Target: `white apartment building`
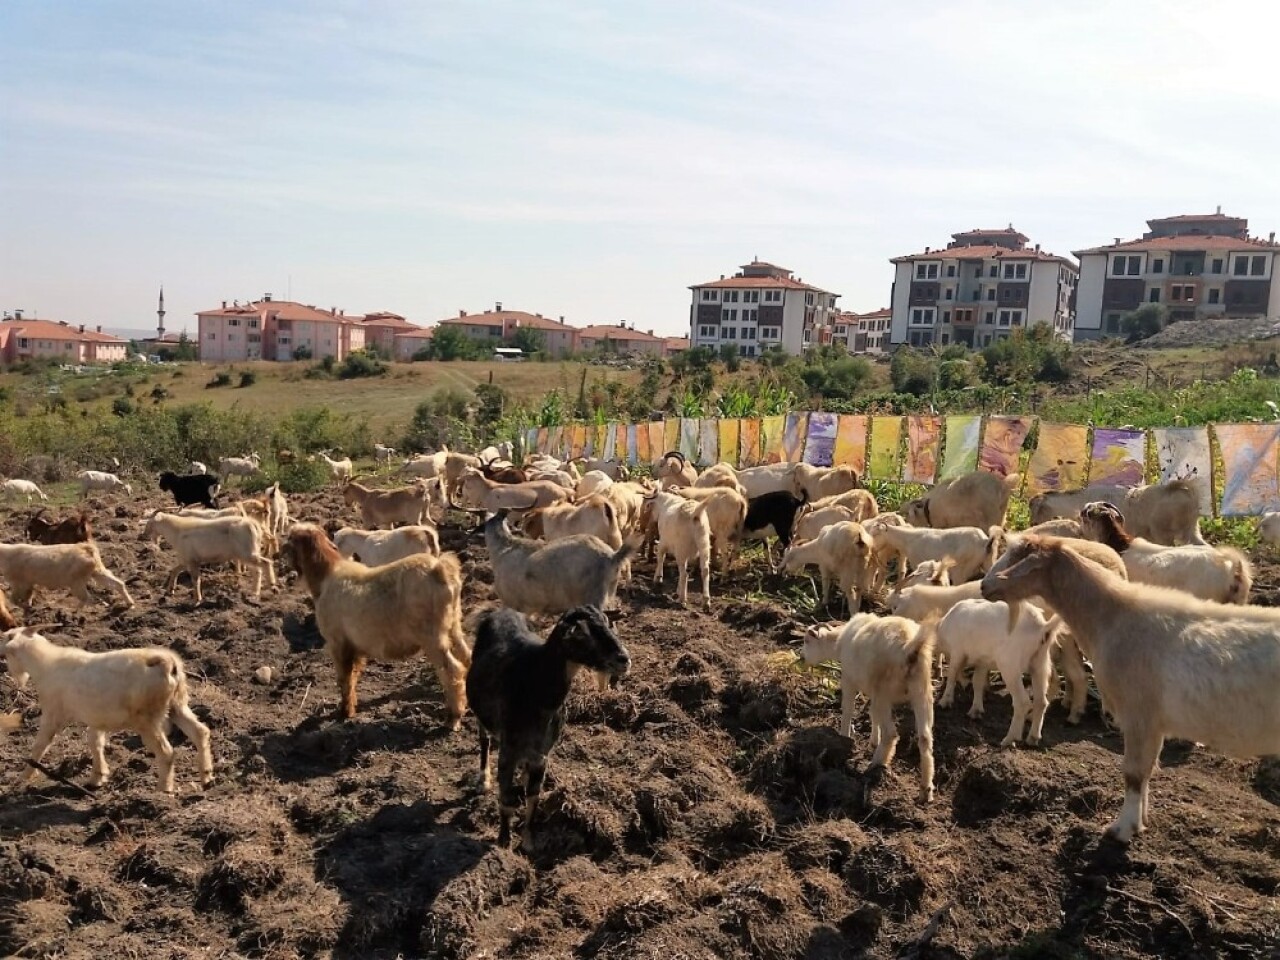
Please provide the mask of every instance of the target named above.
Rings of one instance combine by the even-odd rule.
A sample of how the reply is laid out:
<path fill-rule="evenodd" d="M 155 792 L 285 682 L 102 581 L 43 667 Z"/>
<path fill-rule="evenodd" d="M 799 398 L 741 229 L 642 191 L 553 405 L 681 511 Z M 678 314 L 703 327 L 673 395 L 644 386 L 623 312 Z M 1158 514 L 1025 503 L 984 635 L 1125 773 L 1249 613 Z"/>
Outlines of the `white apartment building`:
<path fill-rule="evenodd" d="M 1075 321 L 1075 295 L 1080 273 L 1074 261 L 1041 250 L 1039 244 L 1028 248 L 1029 239 L 1010 225 L 1007 229 L 975 230 L 952 234 L 952 242 L 942 249 L 926 248 L 923 253 L 893 258 L 895 277 L 892 292 L 890 343 L 917 346 L 957 343 L 980 348 L 1036 323 L 1050 323 L 1060 338 L 1071 340 Z"/>
<path fill-rule="evenodd" d="M 741 356 L 753 357 L 774 345 L 781 346 L 788 354 L 800 355 L 809 344 L 829 342 L 831 338 L 831 322 L 839 295 L 805 283 L 792 275 L 792 271 L 763 261 L 753 260 L 733 276 L 693 286 L 690 316 L 690 343 L 691 347 L 708 346 L 718 350 L 726 343 L 736 346 Z"/>
<path fill-rule="evenodd" d="M 1247 219 L 1222 215 L 1220 207 L 1215 214 L 1174 216 L 1146 221 L 1149 229 L 1141 238 L 1074 252 L 1081 264 L 1076 327 L 1076 339 L 1093 339 L 1120 334 L 1123 316 L 1147 303 L 1165 304 L 1171 321 L 1217 317 L 1280 316 L 1280 284 L 1274 283 L 1280 251 L 1273 232 L 1267 241 L 1249 236 Z"/>
<path fill-rule="evenodd" d="M 832 319 L 832 333 L 831 342 L 842 345 L 852 354 L 864 354 L 877 355 L 885 352 L 889 341 L 889 331 L 892 313 L 890 307 L 863 314 L 851 312 L 837 312 Z"/>

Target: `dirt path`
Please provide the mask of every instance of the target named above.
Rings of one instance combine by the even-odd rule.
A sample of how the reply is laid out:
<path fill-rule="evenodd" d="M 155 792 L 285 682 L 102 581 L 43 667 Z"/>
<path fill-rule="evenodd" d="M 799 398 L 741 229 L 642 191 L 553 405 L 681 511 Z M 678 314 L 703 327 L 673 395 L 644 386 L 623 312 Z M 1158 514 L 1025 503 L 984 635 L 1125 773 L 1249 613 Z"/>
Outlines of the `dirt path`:
<path fill-rule="evenodd" d="M 361 682 L 361 711 L 355 722 L 337 722 L 334 680 L 302 591 L 294 584 L 256 604 L 243 600 L 231 574 L 206 577 L 206 606 L 193 610 L 184 581 L 174 599 L 159 596 L 165 557 L 137 540 L 145 505 L 94 504 L 104 557 L 140 601 L 132 611 L 107 615 L 37 606 L 34 622 L 61 624 L 46 633 L 96 650 L 148 642 L 172 647 L 186 657 L 197 711 L 213 730 L 218 784 L 199 794 L 189 744 L 178 747 L 179 797 L 162 797 L 136 735 L 113 738 L 111 783 L 91 797 L 41 777 L 29 791 L 14 785 L 38 712 L 31 697 L 0 686 L 0 709 L 21 708 L 27 720 L 17 734 L 0 738 L 0 953 L 32 957 L 665 957 L 1261 957 L 1279 951 L 1280 765 L 1229 760 L 1186 745 L 1169 745 L 1153 785 L 1152 831 L 1126 852 L 1099 840 L 1120 801 L 1119 742 L 1096 718 L 1068 728 L 1060 705 L 1050 708 L 1044 748 L 999 749 L 1010 707 L 1006 697 L 989 697 L 986 718 L 975 723 L 958 708 L 937 715 L 938 800 L 926 809 L 914 803 L 916 754 L 908 736 L 889 775 L 867 779 L 866 713 L 852 742 L 835 736 L 836 705 L 820 677 L 788 669 L 791 615 L 751 597 L 780 592 L 781 581 L 752 574 L 714 588 L 713 614 L 679 610 L 670 593 L 639 581 L 624 593 L 619 632 L 635 657 L 633 674 L 603 696 L 582 687 L 571 697 L 567 732 L 554 756 L 532 856 L 495 848 L 496 802 L 471 791 L 477 748 L 472 723 L 449 735 L 435 678 L 419 664 L 371 665 Z M 466 565 L 468 618 L 488 604 L 490 572 L 477 536 L 445 531 Z M 81 733 L 57 741 L 46 762 L 77 783 L 88 779 Z M 329 495 L 301 506 L 305 518 L 327 520 L 341 504 Z M 1276 568 L 1262 567 L 1262 599 L 1277 599 Z M 4 540 L 19 539 L 17 516 L 0 525 Z M 252 680 L 263 664 L 275 673 L 269 685 Z M 933 941 L 915 947 L 935 918 Z"/>

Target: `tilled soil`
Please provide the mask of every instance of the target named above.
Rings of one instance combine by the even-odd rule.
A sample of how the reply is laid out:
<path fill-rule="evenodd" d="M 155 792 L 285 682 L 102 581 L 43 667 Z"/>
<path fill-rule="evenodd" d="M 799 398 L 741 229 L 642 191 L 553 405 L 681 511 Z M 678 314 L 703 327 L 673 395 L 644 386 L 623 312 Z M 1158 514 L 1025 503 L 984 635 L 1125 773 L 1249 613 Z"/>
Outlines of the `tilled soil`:
<path fill-rule="evenodd" d="M 96 650 L 143 644 L 170 646 L 186 659 L 196 711 L 213 731 L 217 784 L 200 793 L 191 748 L 175 730 L 179 796 L 163 796 L 136 734 L 112 737 L 108 786 L 89 794 L 82 732 L 64 733 L 45 759 L 71 786 L 38 776 L 31 789 L 16 785 L 39 711 L 33 695 L 0 687 L 0 709 L 22 711 L 23 727 L 0 741 L 5 781 L 0 807 L 0 954 L 28 957 L 662 957 L 1260 957 L 1280 954 L 1276 894 L 1280 887 L 1280 764 L 1228 760 L 1187 743 L 1167 745 L 1153 788 L 1151 830 L 1126 850 L 1100 839 L 1121 801 L 1120 739 L 1101 724 L 1095 700 L 1085 724 L 1068 728 L 1061 704 L 1050 708 L 1042 748 L 999 748 L 1011 709 L 1007 697 L 989 696 L 985 719 L 968 720 L 964 707 L 936 711 L 937 800 L 919 807 L 910 714 L 900 716 L 904 739 L 890 773 L 868 777 L 865 711 L 852 742 L 835 734 L 838 709 L 829 680 L 793 667 L 791 613 L 760 598 L 781 593 L 782 581 L 754 572 L 715 582 L 711 615 L 676 605 L 673 581 L 654 589 L 641 562 L 615 622 L 635 661 L 632 674 L 603 695 L 583 679 L 568 703 L 569 724 L 552 758 L 532 851 L 498 849 L 495 799 L 472 788 L 477 761 L 473 722 L 450 734 L 435 676 L 421 663 L 371 665 L 360 682 L 360 712 L 352 723 L 337 720 L 334 676 L 299 584 L 253 602 L 230 571 L 206 575 L 206 604 L 194 608 L 185 578 L 172 598 L 160 594 L 167 556 L 137 538 L 148 504 L 91 503 L 104 559 L 128 584 L 139 604 L 127 612 L 74 611 L 63 597 L 44 597 L 29 618 L 58 640 Z M 467 620 L 489 605 L 491 576 L 479 534 L 446 527 L 443 539 L 465 561 Z M 296 504 L 304 520 L 339 516 L 341 500 L 328 493 Z M 1277 570 L 1260 568 L 1259 601 L 1277 602 Z M 2 539 L 19 540 L 23 513 L 4 520 Z M 253 678 L 262 665 L 273 671 L 267 684 Z"/>

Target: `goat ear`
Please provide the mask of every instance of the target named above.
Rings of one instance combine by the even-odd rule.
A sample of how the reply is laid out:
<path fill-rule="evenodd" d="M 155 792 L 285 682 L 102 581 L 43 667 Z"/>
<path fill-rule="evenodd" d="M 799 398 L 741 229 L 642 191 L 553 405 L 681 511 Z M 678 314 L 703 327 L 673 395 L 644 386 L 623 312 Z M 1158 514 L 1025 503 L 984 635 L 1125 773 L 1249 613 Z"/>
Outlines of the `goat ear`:
<path fill-rule="evenodd" d="M 1007 569 L 996 574 L 996 578 L 1002 581 L 1006 581 L 1028 574 L 1045 566 L 1048 561 L 1048 554 L 1041 549 L 1030 553 L 1020 561 Z"/>

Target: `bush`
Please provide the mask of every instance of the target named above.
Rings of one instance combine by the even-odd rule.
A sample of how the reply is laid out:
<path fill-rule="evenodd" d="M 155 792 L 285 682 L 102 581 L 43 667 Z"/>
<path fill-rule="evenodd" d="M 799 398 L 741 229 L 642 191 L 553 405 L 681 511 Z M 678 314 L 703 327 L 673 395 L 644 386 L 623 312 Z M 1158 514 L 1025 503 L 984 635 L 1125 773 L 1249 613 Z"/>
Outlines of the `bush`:
<path fill-rule="evenodd" d="M 295 348 L 292 354 L 294 361 L 303 361 L 312 359 L 313 354 L 310 348 L 305 346 L 300 346 Z"/>
<path fill-rule="evenodd" d="M 1121 328 L 1127 335 L 1127 342 L 1132 343 L 1140 341 L 1152 336 L 1164 329 L 1167 319 L 1167 313 L 1163 305 L 1149 303 L 1125 315 L 1121 320 Z"/>
<path fill-rule="evenodd" d="M 937 381 L 940 389 L 945 390 L 961 390 L 973 385 L 979 380 L 973 364 L 969 361 L 964 359 L 946 359 L 939 364 Z"/>
<path fill-rule="evenodd" d="M 893 354 L 890 370 L 892 384 L 895 391 L 916 396 L 924 396 L 933 390 L 936 376 L 936 367 L 929 358 L 909 348 L 901 347 Z"/>
<path fill-rule="evenodd" d="M 321 461 L 309 461 L 304 458 L 291 463 L 264 468 L 252 476 L 245 478 L 242 488 L 245 493 L 257 493 L 279 481 L 282 492 L 290 494 L 308 493 L 323 489 L 332 482 L 332 475 L 327 465 Z"/>
<path fill-rule="evenodd" d="M 244 388 L 252 386 L 256 383 L 256 372 L 249 370 L 241 373 L 239 384 L 239 388 Z"/>
<path fill-rule="evenodd" d="M 351 352 L 344 360 L 337 370 L 338 379 L 349 379 L 384 376 L 388 371 L 388 366 L 375 355 L 366 350 Z M 333 361 L 329 356 L 325 360 Z M 327 369 L 333 369 L 331 363 Z"/>
<path fill-rule="evenodd" d="M 206 389 L 209 389 L 229 386 L 231 382 L 231 375 L 227 372 L 218 372 L 206 385 Z"/>
<path fill-rule="evenodd" d="M 113 402 L 112 407 L 113 414 L 119 417 L 124 417 L 128 416 L 134 412 L 135 407 L 132 401 L 126 397 L 117 397 Z"/>

